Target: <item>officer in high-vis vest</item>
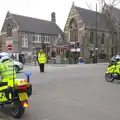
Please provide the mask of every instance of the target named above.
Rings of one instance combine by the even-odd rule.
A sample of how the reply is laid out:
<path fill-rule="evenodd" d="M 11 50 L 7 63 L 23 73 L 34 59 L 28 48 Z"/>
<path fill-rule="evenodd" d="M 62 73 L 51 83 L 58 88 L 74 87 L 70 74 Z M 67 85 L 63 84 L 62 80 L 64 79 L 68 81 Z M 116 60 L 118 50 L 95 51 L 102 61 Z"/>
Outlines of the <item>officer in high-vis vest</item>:
<path fill-rule="evenodd" d="M 120 56 L 116 56 L 111 60 L 113 61 L 113 65 L 112 63 L 108 69 L 110 73 L 118 73 L 116 74 L 120 75 Z"/>
<path fill-rule="evenodd" d="M 9 87 L 13 87 L 13 79 L 17 78 L 16 77 L 16 73 L 14 69 L 13 68 L 13 64 L 12 60 L 10 60 L 8 56 L 0 56 L 0 73 L 1 79 L 0 84 L 2 84 L 6 83 Z"/>
<path fill-rule="evenodd" d="M 46 56 L 42 49 L 40 49 L 40 52 L 38 54 L 38 63 L 40 68 L 40 72 L 44 72 L 44 65 L 46 62 Z"/>

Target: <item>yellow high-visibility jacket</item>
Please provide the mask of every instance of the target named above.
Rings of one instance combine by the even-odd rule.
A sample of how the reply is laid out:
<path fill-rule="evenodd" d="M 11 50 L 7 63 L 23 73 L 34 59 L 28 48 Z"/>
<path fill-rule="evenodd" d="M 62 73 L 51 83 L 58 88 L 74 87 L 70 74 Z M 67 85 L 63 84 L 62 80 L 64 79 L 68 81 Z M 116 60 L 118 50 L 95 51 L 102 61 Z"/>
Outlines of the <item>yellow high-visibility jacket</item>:
<path fill-rule="evenodd" d="M 43 64 L 46 63 L 46 57 L 45 53 L 38 53 L 38 60 L 39 64 Z"/>
<path fill-rule="evenodd" d="M 8 85 L 12 87 L 13 85 L 13 77 L 15 79 L 16 77 L 16 73 L 14 69 L 12 68 L 14 67 L 12 61 L 8 60 L 2 63 L 0 63 L 0 75 L 2 79 L 1 83 L 2 82 L 8 82 Z M 14 71 L 13 72 L 13 70 L 14 70 Z"/>

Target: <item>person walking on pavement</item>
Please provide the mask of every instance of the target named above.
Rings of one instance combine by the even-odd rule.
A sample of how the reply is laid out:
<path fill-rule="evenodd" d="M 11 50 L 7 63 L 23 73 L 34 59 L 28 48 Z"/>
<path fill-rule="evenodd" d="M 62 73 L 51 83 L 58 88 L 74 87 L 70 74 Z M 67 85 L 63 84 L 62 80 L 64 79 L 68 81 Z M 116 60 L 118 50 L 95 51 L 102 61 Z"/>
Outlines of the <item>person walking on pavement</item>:
<path fill-rule="evenodd" d="M 40 49 L 40 52 L 38 54 L 38 63 L 40 68 L 40 72 L 44 72 L 44 65 L 46 62 L 46 56 L 44 52 L 43 53 L 43 49 Z"/>

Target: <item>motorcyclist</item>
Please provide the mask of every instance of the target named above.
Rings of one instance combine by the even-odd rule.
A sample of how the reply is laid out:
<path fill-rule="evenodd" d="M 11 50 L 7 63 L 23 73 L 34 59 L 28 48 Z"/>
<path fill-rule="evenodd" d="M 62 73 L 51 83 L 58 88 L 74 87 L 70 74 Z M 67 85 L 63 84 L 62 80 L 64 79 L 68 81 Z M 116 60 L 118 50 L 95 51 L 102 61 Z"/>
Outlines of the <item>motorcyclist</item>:
<path fill-rule="evenodd" d="M 115 59 L 116 61 L 116 65 L 120 65 L 120 55 L 116 55 Z"/>
<path fill-rule="evenodd" d="M 120 75 L 120 56 L 118 55 L 116 55 L 115 60 L 115 64 L 112 66 L 110 67 L 113 68 L 114 73 L 118 73 L 116 74 Z"/>
<path fill-rule="evenodd" d="M 16 73 L 14 69 L 13 68 L 13 63 L 9 58 L 8 56 L 0 56 L 0 69 L 1 83 L 0 84 L 5 85 L 3 84 L 7 84 L 9 88 L 10 87 L 13 87 L 13 79 L 17 78 L 16 77 Z"/>
<path fill-rule="evenodd" d="M 117 53 L 116 56 L 113 56 L 110 61 L 109 63 L 111 63 L 108 65 L 112 66 L 110 65 L 116 65 L 116 62 L 117 64 L 120 60 L 120 53 Z"/>

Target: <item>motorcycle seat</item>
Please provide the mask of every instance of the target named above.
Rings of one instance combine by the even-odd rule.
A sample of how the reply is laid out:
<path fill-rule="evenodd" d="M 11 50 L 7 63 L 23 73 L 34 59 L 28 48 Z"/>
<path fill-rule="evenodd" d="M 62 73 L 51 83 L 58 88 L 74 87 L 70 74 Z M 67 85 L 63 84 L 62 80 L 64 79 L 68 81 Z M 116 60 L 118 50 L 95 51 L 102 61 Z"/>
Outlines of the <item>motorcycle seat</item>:
<path fill-rule="evenodd" d="M 7 86 L 8 83 L 6 82 L 1 82 L 0 85 L 0 87 L 5 86 Z"/>

